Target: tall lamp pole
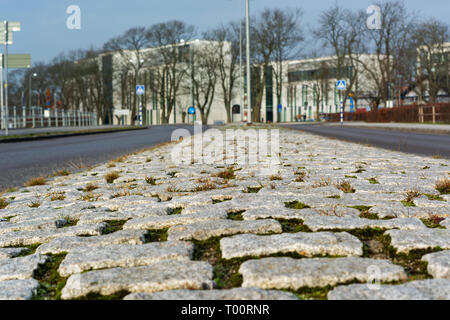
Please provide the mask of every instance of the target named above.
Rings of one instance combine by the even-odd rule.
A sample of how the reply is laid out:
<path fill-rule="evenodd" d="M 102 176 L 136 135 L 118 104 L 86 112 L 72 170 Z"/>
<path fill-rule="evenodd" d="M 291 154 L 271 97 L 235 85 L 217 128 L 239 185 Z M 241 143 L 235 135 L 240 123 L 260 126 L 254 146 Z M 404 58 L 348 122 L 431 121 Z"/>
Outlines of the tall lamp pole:
<path fill-rule="evenodd" d="M 240 53 L 239 57 L 240 67 L 240 99 L 241 111 L 240 109 L 241 117 L 241 121 L 242 123 L 244 119 L 243 117 L 244 113 L 243 96 L 243 81 L 242 62 L 242 8 L 243 4 L 242 0 L 240 2 Z"/>
<path fill-rule="evenodd" d="M 32 105 L 31 88 L 31 83 L 32 77 L 36 77 L 37 75 L 37 73 L 32 73 L 31 75 L 30 73 L 29 80 L 29 105 L 30 109 Z"/>
<path fill-rule="evenodd" d="M 247 90 L 248 112 L 248 123 L 250 124 L 252 123 L 251 96 L 251 80 L 250 59 L 250 36 L 249 15 L 249 0 L 246 0 L 246 36 L 247 40 L 246 44 L 247 70 Z"/>

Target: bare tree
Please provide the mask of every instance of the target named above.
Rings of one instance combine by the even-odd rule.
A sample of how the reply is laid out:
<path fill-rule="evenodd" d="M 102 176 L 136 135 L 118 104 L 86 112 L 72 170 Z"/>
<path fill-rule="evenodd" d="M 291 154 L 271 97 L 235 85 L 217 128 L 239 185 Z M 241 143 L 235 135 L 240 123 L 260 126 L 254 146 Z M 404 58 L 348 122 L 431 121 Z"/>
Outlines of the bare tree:
<path fill-rule="evenodd" d="M 134 89 L 138 83 L 139 72 L 144 68 L 148 66 L 149 61 L 148 56 L 149 40 L 147 36 L 147 30 L 143 27 L 136 27 L 128 30 L 122 35 L 116 38 L 109 40 L 104 46 L 104 50 L 115 52 L 120 55 L 119 64 L 120 62 L 120 69 L 131 73 L 133 86 L 128 89 L 132 90 L 131 118 L 134 125 L 137 109 L 137 96 Z M 118 77 L 123 75 L 121 72 Z"/>
<path fill-rule="evenodd" d="M 386 106 L 388 100 L 392 99 L 392 88 L 396 79 L 400 77 L 401 73 L 403 57 L 408 53 L 408 39 L 412 36 L 411 33 L 413 29 L 412 16 L 402 1 L 390 1 L 376 4 L 380 7 L 381 28 L 372 30 L 366 29 L 365 35 L 371 42 L 367 49 L 375 54 L 375 60 L 360 61 L 364 69 L 375 84 L 377 88 L 377 96 L 374 97 L 373 106 L 376 108 L 381 101 Z"/>
<path fill-rule="evenodd" d="M 363 32 L 362 27 L 364 20 L 362 12 L 353 12 L 336 5 L 322 13 L 319 19 L 318 26 L 313 32 L 313 35 L 322 41 L 323 46 L 334 56 L 334 59 L 330 60 L 327 66 L 328 72 L 332 74 L 337 80 L 344 79 L 348 79 L 347 92 L 351 92 L 356 91 L 358 85 L 357 82 L 359 69 L 358 64 L 359 57 L 363 50 L 362 41 Z M 342 97 L 344 105 L 346 104 L 347 94 Z"/>
<path fill-rule="evenodd" d="M 172 112 L 175 106 L 177 95 L 179 91 L 181 83 L 189 68 L 189 59 L 186 54 L 183 54 L 184 47 L 181 43 L 183 39 L 186 42 L 194 37 L 195 31 L 195 27 L 187 24 L 181 21 L 175 20 L 158 24 L 151 26 L 147 32 L 146 37 L 149 42 L 154 49 L 152 53 L 154 58 L 152 69 L 156 79 L 156 86 L 162 108 L 162 119 L 163 123 L 168 123 Z"/>
<path fill-rule="evenodd" d="M 434 19 L 420 24 L 417 28 L 413 38 L 416 40 L 416 47 L 418 51 L 418 61 L 420 65 L 418 69 L 418 87 L 420 91 L 419 95 L 422 95 L 423 82 L 425 82 L 429 92 L 430 102 L 436 102 L 439 90 L 443 89 L 449 92 L 449 57 L 446 52 L 446 43 L 449 38 L 449 32 L 448 25 Z"/>
<path fill-rule="evenodd" d="M 300 23 L 300 20 L 303 14 L 302 10 L 298 8 L 289 8 L 284 10 L 278 9 L 274 9 L 271 13 L 269 24 L 269 27 L 272 31 L 274 35 L 274 44 L 273 59 L 275 68 L 274 69 L 274 73 L 276 88 L 277 105 L 281 103 L 283 82 L 286 77 L 286 71 L 283 66 L 285 61 L 291 59 L 299 54 L 300 50 L 300 45 L 304 38 Z"/>
<path fill-rule="evenodd" d="M 203 34 L 204 39 L 216 41 L 216 50 L 218 78 L 221 89 L 221 96 L 223 97 L 224 105 L 226 111 L 228 124 L 232 122 L 232 117 L 231 113 L 232 103 L 235 93 L 235 87 L 239 74 L 239 25 L 236 23 L 230 23 L 227 25 L 223 25 L 209 32 Z"/>
<path fill-rule="evenodd" d="M 200 112 L 202 124 L 206 125 L 207 124 L 213 101 L 214 101 L 216 86 L 219 74 L 219 67 L 220 61 L 218 52 L 222 44 L 214 42 L 209 42 L 211 43 L 204 44 L 200 50 L 195 51 L 193 59 L 195 72 L 192 78 L 193 84 L 193 94 L 195 103 Z"/>

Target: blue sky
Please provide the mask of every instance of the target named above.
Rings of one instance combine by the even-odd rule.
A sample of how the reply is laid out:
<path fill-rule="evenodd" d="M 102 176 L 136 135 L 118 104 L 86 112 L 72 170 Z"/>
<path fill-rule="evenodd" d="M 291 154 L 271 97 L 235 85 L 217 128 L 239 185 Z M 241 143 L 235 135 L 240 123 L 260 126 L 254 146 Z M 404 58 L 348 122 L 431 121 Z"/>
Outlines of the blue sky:
<path fill-rule="evenodd" d="M 14 34 L 14 45 L 10 47 L 10 53 L 31 53 L 33 62 L 40 61 L 48 62 L 61 52 L 79 48 L 100 47 L 112 37 L 119 35 L 129 28 L 140 25 L 145 26 L 174 19 L 182 20 L 187 23 L 196 25 L 200 32 L 216 25 L 240 18 L 240 0 L 69 0 L 0 0 L 0 20 L 20 21 L 22 25 L 22 31 Z M 321 11 L 336 3 L 341 4 L 349 8 L 364 9 L 376 1 L 372 0 L 268 0 L 251 0 L 251 12 L 255 13 L 267 7 L 302 7 L 304 12 L 304 23 L 305 27 L 313 25 Z M 411 11 L 415 11 L 425 18 L 432 17 L 445 21 L 450 19 L 450 0 L 404 0 Z M 66 28 L 66 21 L 68 17 L 66 10 L 69 5 L 78 5 L 81 9 L 81 30 L 70 30 Z"/>

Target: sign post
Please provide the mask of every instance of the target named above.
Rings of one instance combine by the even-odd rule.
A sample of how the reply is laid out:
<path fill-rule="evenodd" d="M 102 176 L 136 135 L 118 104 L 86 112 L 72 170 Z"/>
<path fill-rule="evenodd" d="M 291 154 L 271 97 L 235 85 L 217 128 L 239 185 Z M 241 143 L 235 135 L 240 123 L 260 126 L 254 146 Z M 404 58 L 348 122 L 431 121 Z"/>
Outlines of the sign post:
<path fill-rule="evenodd" d="M 138 96 L 139 102 L 138 100 L 139 106 L 138 104 L 139 116 L 139 125 L 142 126 L 143 126 L 143 111 L 142 100 L 141 96 L 144 95 L 145 91 L 145 86 L 143 85 L 137 85 L 136 88 L 136 93 Z"/>
<path fill-rule="evenodd" d="M 340 102 L 340 119 L 341 127 L 343 127 L 344 121 L 344 106 L 343 99 L 341 99 Z M 342 91 L 346 90 L 346 81 L 344 80 L 338 80 L 337 83 L 337 90 Z"/>
<path fill-rule="evenodd" d="M 12 45 L 13 41 L 12 40 L 12 36 L 13 32 L 20 31 L 21 27 L 20 22 L 9 22 L 5 20 L 3 23 L 0 23 L 0 44 L 5 44 L 5 53 L 4 57 L 5 59 L 4 63 L 5 71 L 5 82 L 3 88 L 3 82 L 1 87 L 2 93 L 4 89 L 5 111 L 4 115 L 5 119 L 5 135 L 8 135 L 8 128 L 9 124 L 8 113 L 8 58 L 8 44 Z M 3 99 L 1 104 L 3 107 Z M 2 71 L 3 73 L 3 68 Z"/>

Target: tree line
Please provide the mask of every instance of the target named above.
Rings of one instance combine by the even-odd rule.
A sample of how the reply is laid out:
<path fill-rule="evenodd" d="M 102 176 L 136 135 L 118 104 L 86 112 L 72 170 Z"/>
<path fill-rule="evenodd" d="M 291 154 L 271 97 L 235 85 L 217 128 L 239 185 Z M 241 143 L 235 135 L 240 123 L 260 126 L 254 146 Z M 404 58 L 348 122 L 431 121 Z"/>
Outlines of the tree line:
<path fill-rule="evenodd" d="M 161 123 L 167 123 L 175 110 L 182 111 L 186 109 L 179 100 L 181 95 L 192 96 L 203 122 L 207 121 L 214 99 L 220 99 L 227 114 L 227 122 L 231 121 L 232 102 L 239 94 L 240 63 L 245 64 L 245 50 L 240 56 L 240 41 L 245 49 L 245 28 L 241 29 L 242 21 L 233 21 L 200 33 L 196 26 L 174 20 L 145 27 L 135 27 L 108 41 L 99 49 L 76 50 L 60 54 L 49 63 L 36 63 L 32 69 L 11 71 L 10 97 L 11 105 L 28 105 L 30 78 L 32 82 L 32 105 L 45 105 L 45 93 L 47 88 L 56 93 L 62 108 L 97 112 L 99 118 L 111 123 L 111 102 L 106 97 L 111 88 L 106 88 L 99 55 L 114 51 L 120 58 L 114 68 L 114 90 L 120 97 L 122 106 L 130 108 L 132 120 L 137 113 L 137 98 L 134 86 L 144 80 L 150 84 L 148 93 L 161 109 Z M 421 99 L 427 89 L 431 101 L 435 101 L 441 88 L 449 94 L 449 54 L 445 52 L 444 44 L 449 41 L 449 32 L 447 23 L 432 18 L 427 20 L 412 11 L 401 1 L 385 1 L 377 4 L 380 8 L 380 29 L 371 29 L 367 27 L 368 16 L 365 10 L 349 9 L 337 4 L 323 11 L 312 27 L 305 25 L 303 10 L 299 8 L 265 9 L 251 17 L 251 44 L 253 121 L 259 121 L 269 67 L 274 80 L 273 104 L 277 105 L 282 102 L 283 88 L 287 73 L 285 61 L 305 57 L 335 56 L 333 60 L 322 63 L 315 77 L 317 101 L 329 90 L 329 78 L 348 78 L 348 91 L 358 93 L 358 75 L 364 72 L 373 84 L 370 94 L 374 106 L 387 103 L 402 86 L 416 91 Z M 212 41 L 202 44 L 201 50 L 183 50 L 183 44 L 197 38 Z M 363 54 L 372 54 L 373 59 L 368 61 L 361 58 Z"/>

